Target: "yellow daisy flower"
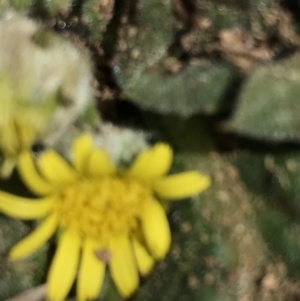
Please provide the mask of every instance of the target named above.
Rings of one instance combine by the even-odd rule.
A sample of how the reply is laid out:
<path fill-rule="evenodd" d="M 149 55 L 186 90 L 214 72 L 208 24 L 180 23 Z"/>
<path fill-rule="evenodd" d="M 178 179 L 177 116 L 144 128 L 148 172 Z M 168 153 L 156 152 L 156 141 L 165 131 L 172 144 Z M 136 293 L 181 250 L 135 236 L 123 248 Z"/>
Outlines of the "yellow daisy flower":
<path fill-rule="evenodd" d="M 171 166 L 173 154 L 169 145 L 159 143 L 141 152 L 127 171 L 118 171 L 104 150 L 94 148 L 91 137 L 87 133 L 74 140 L 72 166 L 67 163 L 59 154 L 52 150 L 46 151 L 36 159 L 36 165 L 29 151 L 21 154 L 18 165 L 19 173 L 30 190 L 42 198 L 36 199 L 23 198 L 0 191 L 0 211 L 12 217 L 26 220 L 43 219 L 38 228 L 11 249 L 9 256 L 12 260 L 24 258 L 45 243 L 58 229 L 59 233 L 58 245 L 48 274 L 47 285 L 48 300 L 61 301 L 65 299 L 77 276 L 77 299 L 83 301 L 96 298 L 100 292 L 107 264 L 113 281 L 122 297 L 129 297 L 139 285 L 139 273 L 145 275 L 150 271 L 155 260 L 163 259 L 170 247 L 170 230 L 165 211 L 156 196 L 166 200 L 171 199 L 175 200 L 199 193 L 210 185 L 210 178 L 193 171 L 166 176 Z"/>

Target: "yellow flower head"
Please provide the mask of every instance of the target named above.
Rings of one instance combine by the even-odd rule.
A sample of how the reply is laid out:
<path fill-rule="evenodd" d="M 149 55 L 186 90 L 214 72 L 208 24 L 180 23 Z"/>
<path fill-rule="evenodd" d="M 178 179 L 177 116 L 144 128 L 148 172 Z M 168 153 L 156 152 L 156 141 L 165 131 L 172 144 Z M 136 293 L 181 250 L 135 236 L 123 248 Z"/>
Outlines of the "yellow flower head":
<path fill-rule="evenodd" d="M 170 230 L 165 211 L 155 196 L 166 200 L 184 198 L 202 191 L 210 185 L 210 179 L 196 172 L 187 172 L 166 176 L 172 162 L 172 150 L 168 145 L 160 143 L 149 149 L 142 151 L 127 171 L 118 171 L 105 151 L 94 148 L 90 135 L 82 135 L 73 143 L 73 158 L 71 166 L 53 150 L 46 151 L 38 158 L 35 165 L 30 152 L 24 152 L 20 157 L 18 168 L 25 183 L 35 194 L 43 196 L 39 199 L 27 199 L 0 192 L 0 211 L 15 218 L 28 220 L 44 218 L 36 230 L 16 245 L 11 251 L 9 257 L 14 260 L 20 259 L 30 254 L 47 241 L 58 229 L 59 233 L 58 246 L 48 276 L 47 284 L 48 290 L 48 299 L 52 301 L 61 301 L 65 299 L 78 273 L 77 282 L 77 296 L 79 301 L 83 301 L 96 298 L 102 286 L 106 265 L 108 265 L 113 280 L 122 297 L 129 297 L 139 285 L 139 273 L 145 276 L 151 269 L 156 259 L 163 259 L 170 247 Z"/>

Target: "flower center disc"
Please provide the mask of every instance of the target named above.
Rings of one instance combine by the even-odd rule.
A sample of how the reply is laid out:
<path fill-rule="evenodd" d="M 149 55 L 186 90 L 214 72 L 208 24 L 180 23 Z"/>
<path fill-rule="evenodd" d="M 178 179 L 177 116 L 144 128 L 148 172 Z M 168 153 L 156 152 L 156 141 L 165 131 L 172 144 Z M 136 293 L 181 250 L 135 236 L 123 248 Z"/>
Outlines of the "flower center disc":
<path fill-rule="evenodd" d="M 59 215 L 60 225 L 64 228 L 73 229 L 83 237 L 87 237 L 95 239 L 100 242 L 106 243 L 111 235 L 116 235 L 125 234 L 136 228 L 143 210 L 145 202 L 151 200 L 151 192 L 147 187 L 140 184 L 136 181 L 115 177 L 105 177 L 100 179 L 85 179 L 80 182 L 74 183 L 70 185 L 61 192 L 57 204 L 57 210 Z"/>

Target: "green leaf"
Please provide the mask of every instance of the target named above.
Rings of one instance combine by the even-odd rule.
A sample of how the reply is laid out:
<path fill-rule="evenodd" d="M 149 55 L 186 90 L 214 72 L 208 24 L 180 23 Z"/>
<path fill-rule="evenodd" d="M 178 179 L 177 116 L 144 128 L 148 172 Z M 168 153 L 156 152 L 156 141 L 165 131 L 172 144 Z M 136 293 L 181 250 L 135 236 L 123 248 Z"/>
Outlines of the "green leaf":
<path fill-rule="evenodd" d="M 47 6 L 51 15 L 55 15 L 56 14 L 60 11 L 66 11 L 71 7 L 72 3 L 72 1 L 70 0 L 48 0 L 47 2 Z"/>
<path fill-rule="evenodd" d="M 211 114 L 215 113 L 220 107 L 226 93 L 235 77 L 234 70 L 227 65 L 212 62 L 205 60 L 201 60 L 196 66 L 190 65 L 177 74 L 173 75 L 169 75 L 165 74 L 160 71 L 157 72 L 149 70 L 141 74 L 134 84 L 125 92 L 129 98 L 142 107 L 154 111 L 161 113 L 177 114 L 181 116 L 186 117 L 201 112 Z"/>
<path fill-rule="evenodd" d="M 232 120 L 230 121 L 229 126 L 233 131 L 257 138 L 277 141 L 288 140 L 300 140 L 300 120 L 299 116 L 300 106 L 300 91 L 299 87 L 300 69 L 300 56 L 298 53 L 292 57 L 279 62 L 270 64 L 257 69 L 249 80 L 245 85 L 237 101 L 237 107 Z"/>
<path fill-rule="evenodd" d="M 113 15 L 114 1 L 110 1 L 88 0 L 83 1 L 77 1 L 82 3 L 82 11 L 81 13 L 83 22 L 87 25 L 91 34 L 92 42 L 98 43 L 97 42 L 102 39 L 105 30 L 107 25 L 110 21 Z"/>
<path fill-rule="evenodd" d="M 261 233 L 268 246 L 269 249 L 279 254 L 287 266 L 288 270 L 290 276 L 300 278 L 300 225 L 294 222 L 288 217 L 278 210 L 274 210 L 269 207 L 264 210 L 260 209 L 257 213 L 257 218 L 258 226 L 260 227 Z"/>
<path fill-rule="evenodd" d="M 229 6 L 238 8 L 242 10 L 249 10 L 253 9 L 255 10 L 260 9 L 266 6 L 276 2 L 276 0 L 242 0 L 238 1 L 234 0 L 217 0 L 213 2 L 217 3 L 219 5 L 227 5 Z"/>
<path fill-rule="evenodd" d="M 12 246 L 23 238 L 29 233 L 31 227 L 27 224 L 20 221 L 16 220 L 0 215 L 0 300 L 5 300 L 18 294 L 41 283 L 44 277 L 44 268 L 46 264 L 46 256 L 47 248 L 43 247 L 26 259 L 13 262 L 8 261 L 7 254 Z"/>
<path fill-rule="evenodd" d="M 262 236 L 265 241 L 268 248 L 280 257 L 286 264 L 289 276 L 300 278 L 300 225 L 299 221 L 300 211 L 300 157 L 299 153 L 291 152 L 293 153 L 271 153 L 267 154 L 261 153 L 236 154 L 233 159 L 240 172 L 241 178 L 249 189 L 257 195 L 263 196 L 263 200 L 259 202 L 253 202 L 256 213 L 256 221 Z"/>
<path fill-rule="evenodd" d="M 270 200 L 291 216 L 300 216 L 300 153 L 292 151 L 294 152 L 276 153 L 271 153 L 267 154 L 261 153 L 250 153 L 236 154 L 233 160 L 234 164 L 239 168 L 241 178 L 250 190 L 252 190 L 255 194 L 259 194 Z"/>
<path fill-rule="evenodd" d="M 136 84 L 140 76 L 146 68 L 154 63 L 163 57 L 173 38 L 173 24 L 172 1 L 168 0 L 138 0 L 135 9 L 127 6 L 127 15 L 123 17 L 128 21 L 120 28 L 119 39 L 119 43 L 117 47 L 115 56 L 113 60 L 113 69 L 116 80 L 121 87 L 127 89 Z"/>

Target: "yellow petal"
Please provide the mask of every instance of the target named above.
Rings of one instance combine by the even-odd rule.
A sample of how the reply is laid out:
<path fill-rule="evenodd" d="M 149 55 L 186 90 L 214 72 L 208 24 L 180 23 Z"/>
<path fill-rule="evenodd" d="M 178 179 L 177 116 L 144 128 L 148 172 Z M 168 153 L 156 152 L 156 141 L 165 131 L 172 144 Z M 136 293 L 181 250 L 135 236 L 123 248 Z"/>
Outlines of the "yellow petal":
<path fill-rule="evenodd" d="M 154 264 L 154 260 L 149 254 L 143 245 L 139 242 L 137 238 L 133 237 L 132 242 L 135 255 L 139 271 L 142 275 L 145 275 L 149 273 L 152 268 Z"/>
<path fill-rule="evenodd" d="M 54 205 L 54 201 L 55 201 L 53 197 L 44 198 L 40 199 L 29 199 L 20 197 L 4 192 L 0 191 L 0 211 L 5 214 L 15 218 L 27 220 L 38 219 L 43 217 L 49 213 L 52 209 Z"/>
<path fill-rule="evenodd" d="M 145 150 L 140 153 L 126 173 L 125 175 L 130 177 L 146 179 L 151 179 L 165 175 L 169 170 L 171 166 L 173 158 L 173 153 L 171 148 L 168 144 L 158 143 L 151 148 Z"/>
<path fill-rule="evenodd" d="M 19 160 L 17 168 L 18 166 L 18 171 L 21 177 L 28 188 L 34 193 L 38 195 L 45 195 L 49 194 L 54 190 L 54 186 L 43 178 L 41 176 L 38 172 L 35 166 L 32 156 L 29 152 L 24 152 L 20 155 Z"/>
<path fill-rule="evenodd" d="M 82 134 L 75 140 L 72 147 L 73 147 L 73 152 L 74 156 L 73 163 L 76 170 L 80 173 L 84 173 L 86 170 L 87 165 L 89 157 L 92 152 L 93 148 L 93 142 L 90 134 Z"/>
<path fill-rule="evenodd" d="M 120 294 L 124 297 L 128 297 L 138 288 L 139 282 L 138 272 L 135 260 L 133 255 L 133 251 L 128 237 L 124 236 L 122 237 L 118 237 L 112 238 L 111 245 L 112 252 L 112 256 L 111 260 L 109 264 L 111 275 L 118 290 Z"/>
<path fill-rule="evenodd" d="M 9 258 L 12 260 L 17 260 L 23 258 L 27 256 L 33 252 L 46 242 L 54 233 L 57 227 L 58 223 L 57 214 L 53 214 L 46 218 L 46 220 L 42 224 L 38 226 L 38 228 L 17 244 L 13 247 L 9 254 Z"/>
<path fill-rule="evenodd" d="M 17 158 L 13 157 L 3 157 L 4 161 L 1 163 L 0 172 L 0 178 L 6 179 L 9 178 L 13 171 L 16 166 L 17 162 Z"/>
<path fill-rule="evenodd" d="M 79 259 L 81 242 L 78 235 L 70 231 L 67 231 L 61 234 L 56 252 L 49 271 L 47 283 L 47 291 L 48 299 L 52 301 L 63 301 L 66 297 L 71 288 L 76 276 Z"/>
<path fill-rule="evenodd" d="M 171 239 L 170 229 L 166 214 L 161 204 L 154 200 L 151 202 L 149 202 L 144 211 L 141 222 L 142 231 L 144 235 L 145 240 L 149 249 L 151 253 L 156 259 L 160 259 L 164 258 L 170 247 Z"/>
<path fill-rule="evenodd" d="M 59 154 L 52 150 L 48 150 L 41 154 L 38 159 L 38 163 L 39 169 L 42 174 L 45 178 L 51 182 L 56 183 L 66 183 L 74 181 L 77 177 L 77 173 Z"/>
<path fill-rule="evenodd" d="M 89 159 L 88 166 L 88 174 L 95 176 L 111 175 L 115 173 L 116 171 L 115 167 L 108 154 L 104 150 L 96 149 L 92 152 L 92 153 Z"/>
<path fill-rule="evenodd" d="M 99 294 L 104 279 L 105 271 L 105 263 L 101 261 L 96 257 L 95 252 L 97 248 L 96 243 L 91 240 L 87 239 L 83 245 L 83 249 L 80 268 L 77 283 L 77 295 L 78 301 L 84 301 L 92 299 L 94 300 Z"/>
<path fill-rule="evenodd" d="M 210 178 L 199 173 L 195 171 L 188 171 L 190 172 L 185 172 L 173 175 L 168 176 L 158 180 L 153 183 L 153 188 L 158 195 L 162 198 L 169 199 L 180 199 L 184 198 L 200 193 L 210 186 L 211 182 Z"/>

